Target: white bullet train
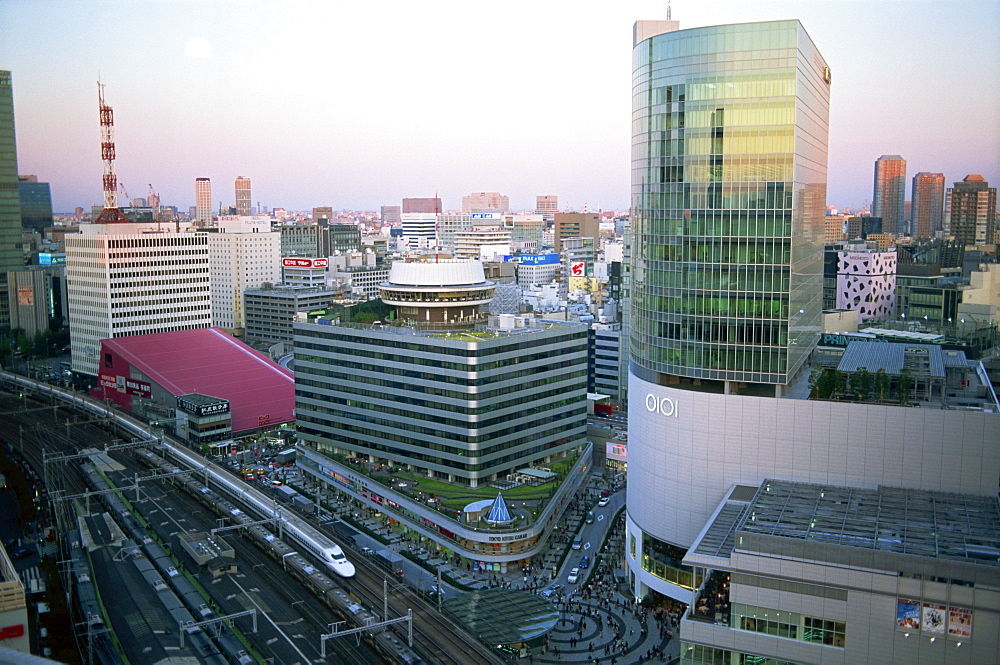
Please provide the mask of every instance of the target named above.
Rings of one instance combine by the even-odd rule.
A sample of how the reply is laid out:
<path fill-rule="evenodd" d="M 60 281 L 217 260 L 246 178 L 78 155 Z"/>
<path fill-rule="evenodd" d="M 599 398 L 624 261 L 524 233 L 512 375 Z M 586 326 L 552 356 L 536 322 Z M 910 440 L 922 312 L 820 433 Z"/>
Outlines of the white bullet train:
<path fill-rule="evenodd" d="M 286 512 L 281 514 L 285 530 L 292 539 L 322 561 L 338 577 L 349 578 L 355 575 L 355 567 L 346 557 L 340 547 L 303 520 Z M 8 372 L 1 372 L 0 376 L 6 382 L 80 406 L 100 417 L 114 417 L 118 423 L 142 439 L 151 439 L 155 436 L 147 427 L 128 415 L 108 408 L 103 404 L 81 396 L 73 392 Z M 276 509 L 263 493 L 233 478 L 225 471 L 213 464 L 209 464 L 207 472 L 217 484 L 233 496 L 244 500 L 265 518 L 276 518 Z M 164 446 L 171 456 L 189 468 L 205 467 L 205 459 L 182 447 L 175 445 L 164 439 Z"/>

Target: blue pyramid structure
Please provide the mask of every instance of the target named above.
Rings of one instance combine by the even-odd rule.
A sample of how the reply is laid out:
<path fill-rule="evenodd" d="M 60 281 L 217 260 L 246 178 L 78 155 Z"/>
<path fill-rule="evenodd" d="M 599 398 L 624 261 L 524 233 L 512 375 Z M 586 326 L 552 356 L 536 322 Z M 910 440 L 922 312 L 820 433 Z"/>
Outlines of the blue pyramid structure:
<path fill-rule="evenodd" d="M 511 517 L 501 493 L 499 493 L 493 503 L 489 514 L 486 519 L 486 521 L 494 523 L 504 523 L 513 521 Z"/>

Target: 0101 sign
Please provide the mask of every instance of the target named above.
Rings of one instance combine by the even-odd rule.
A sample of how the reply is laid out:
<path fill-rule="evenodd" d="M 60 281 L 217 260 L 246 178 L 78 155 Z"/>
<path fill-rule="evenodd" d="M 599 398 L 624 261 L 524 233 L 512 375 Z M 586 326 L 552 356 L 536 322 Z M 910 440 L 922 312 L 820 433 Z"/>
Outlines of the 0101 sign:
<path fill-rule="evenodd" d="M 666 417 L 678 417 L 679 404 L 670 398 L 665 397 L 659 398 L 652 394 L 648 394 L 645 401 L 645 405 L 648 411 L 660 414 Z"/>

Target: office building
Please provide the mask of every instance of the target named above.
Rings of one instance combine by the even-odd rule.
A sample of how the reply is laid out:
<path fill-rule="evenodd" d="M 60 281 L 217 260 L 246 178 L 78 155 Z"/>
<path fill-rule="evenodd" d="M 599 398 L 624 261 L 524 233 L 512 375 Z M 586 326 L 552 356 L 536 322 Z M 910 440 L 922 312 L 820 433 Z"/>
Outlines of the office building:
<path fill-rule="evenodd" d="M 329 255 L 329 234 L 326 227 L 315 224 L 305 225 L 282 225 L 279 229 L 281 240 L 281 256 L 289 256 L 325 257 Z"/>
<path fill-rule="evenodd" d="M 600 236 L 599 221 L 599 215 L 595 213 L 586 213 L 573 212 L 569 213 L 554 213 L 554 248 L 558 251 L 563 251 L 563 239 L 570 238 L 587 237 L 598 241 Z"/>
<path fill-rule="evenodd" d="M 900 155 L 883 155 L 875 161 L 872 217 L 880 217 L 883 221 L 885 232 L 905 235 L 908 231 L 904 214 L 905 185 L 906 175 L 906 162 Z"/>
<path fill-rule="evenodd" d="M 325 247 L 323 248 L 325 252 L 324 256 L 332 255 L 338 252 L 342 253 L 353 251 L 360 251 L 361 247 L 361 231 L 358 225 L 350 223 L 331 224 L 327 225 L 320 223 L 321 228 L 325 227 L 325 234 L 328 239 Z"/>
<path fill-rule="evenodd" d="M 494 260 L 497 256 L 502 257 L 511 254 L 511 230 L 506 228 L 491 226 L 476 226 L 458 231 L 455 235 L 453 256 L 457 259 Z"/>
<path fill-rule="evenodd" d="M 397 308 L 396 325 L 380 327 L 295 323 L 296 379 L 303 382 L 298 407 L 300 437 L 316 449 L 398 464 L 440 480 L 475 487 L 579 447 L 585 437 L 587 327 L 579 325 L 539 325 L 505 314 L 490 324 L 481 310 L 492 298 L 494 284 L 485 280 L 480 262 L 443 260 L 436 262 L 395 262 L 381 291 L 383 301 Z M 455 366 L 445 375 L 425 368 Z M 480 326 L 487 334 L 462 335 Z M 502 362 L 512 354 L 519 356 L 518 364 Z M 400 383 L 398 376 L 422 377 Z"/>
<path fill-rule="evenodd" d="M 406 198 L 402 199 L 402 213 L 412 213 L 437 214 L 442 212 L 441 199 L 437 197 L 431 198 Z"/>
<path fill-rule="evenodd" d="M 558 196 L 552 195 L 541 195 L 536 197 L 536 202 L 535 213 L 542 216 L 545 221 L 552 221 L 556 212 L 558 212 Z"/>
<path fill-rule="evenodd" d="M 944 173 L 919 172 L 912 179 L 911 212 L 911 227 L 912 235 L 919 238 L 929 238 L 934 237 L 943 230 L 945 190 Z"/>
<path fill-rule="evenodd" d="M 334 290 L 304 286 L 277 285 L 271 288 L 249 289 L 244 294 L 246 324 L 245 335 L 247 339 L 273 343 L 282 342 L 291 342 L 293 337 L 293 323 L 297 314 L 301 312 L 325 310 L 330 307 L 337 294 Z"/>
<path fill-rule="evenodd" d="M 0 295 L 0 326 L 8 325 L 10 320 L 8 305 L 6 277 L 8 271 L 21 269 L 24 265 L 21 246 L 21 219 L 12 84 L 10 71 L 0 69 Z"/>
<path fill-rule="evenodd" d="M 413 239 L 424 238 L 436 242 L 437 238 L 437 214 L 431 213 L 409 213 L 405 212 L 401 214 L 402 230 L 402 236 Z"/>
<path fill-rule="evenodd" d="M 401 206 L 382 206 L 380 210 L 380 216 L 383 226 L 399 226 L 401 223 Z"/>
<path fill-rule="evenodd" d="M 251 179 L 239 175 L 235 180 L 235 214 L 239 216 L 250 216 L 252 213 L 252 204 Z"/>
<path fill-rule="evenodd" d="M 589 334 L 588 391 L 592 393 L 606 395 L 615 403 L 620 403 L 620 348 L 621 329 L 620 324 L 592 324 Z"/>
<path fill-rule="evenodd" d="M 314 224 L 330 224 L 334 217 L 332 206 L 323 206 L 321 207 L 315 207 L 312 209 L 311 218 Z"/>
<path fill-rule="evenodd" d="M 546 220 L 546 213 L 537 213 L 535 214 L 513 214 L 504 216 L 504 223 L 511 228 L 512 235 L 511 239 L 517 249 L 532 252 L 538 251 L 542 247 Z M 550 218 L 555 214 L 551 213 Z"/>
<path fill-rule="evenodd" d="M 212 312 L 212 325 L 234 334 L 242 334 L 246 324 L 245 319 L 244 291 L 259 288 L 266 283 L 274 284 L 281 280 L 280 263 L 281 233 L 271 231 L 269 222 L 236 223 L 220 220 L 218 232 L 209 233 L 208 238 Z"/>
<path fill-rule="evenodd" d="M 635 32 L 632 252 L 630 328 L 628 484 L 625 557 L 636 598 L 663 595 L 689 604 L 681 631 L 682 663 L 809 662 L 938 662 L 921 655 L 926 647 L 906 647 L 902 630 L 889 645 L 875 638 L 883 628 L 869 625 L 870 615 L 894 621 L 892 608 L 909 596 L 903 575 L 924 580 L 923 602 L 944 594 L 992 594 L 992 578 L 978 575 L 942 580 L 947 588 L 929 588 L 934 562 L 901 559 L 884 587 L 869 574 L 881 569 L 862 550 L 894 548 L 894 520 L 907 519 L 901 529 L 931 530 L 917 515 L 886 514 L 885 528 L 841 520 L 837 542 L 821 537 L 835 529 L 822 512 L 809 519 L 820 501 L 803 510 L 760 503 L 760 513 L 748 508 L 756 497 L 769 498 L 768 480 L 879 492 L 880 487 L 904 488 L 918 498 L 922 492 L 959 493 L 996 502 L 1000 464 L 996 451 L 999 407 L 980 363 L 930 345 L 851 342 L 844 351 L 826 350 L 809 364 L 820 333 L 821 269 L 830 70 L 798 20 L 680 29 L 674 21 L 637 24 Z M 749 533 L 773 524 L 771 517 L 791 520 L 780 541 L 755 540 Z M 974 620 L 997 624 L 992 597 L 974 610 Z M 841 510 L 870 513 L 871 494 Z M 996 632 L 984 634 L 985 651 L 994 646 Z M 764 174 L 756 166 L 763 160 L 775 167 Z M 985 538 L 1000 539 L 995 523 Z"/>
<path fill-rule="evenodd" d="M 206 226 L 211 224 L 213 212 L 213 207 L 211 181 L 209 178 L 196 178 L 195 182 L 196 206 L 196 215 L 195 220 L 199 226 Z"/>
<path fill-rule="evenodd" d="M 44 229 L 53 225 L 53 217 L 50 186 L 48 182 L 38 182 L 37 176 L 31 175 L 19 175 L 18 189 L 21 214 L 21 225 L 24 230 L 44 234 Z"/>
<path fill-rule="evenodd" d="M 157 224 L 120 222 L 104 224 L 86 223 L 80 225 L 80 232 L 65 237 L 67 285 L 73 370 L 91 376 L 98 376 L 101 340 L 129 336 L 206 327 L 211 325 L 211 297 L 209 235 L 188 230 L 159 230 Z"/>
<path fill-rule="evenodd" d="M 482 212 L 489 210 L 494 210 L 504 213 L 509 212 L 509 197 L 496 192 L 478 192 L 462 197 L 462 213 Z"/>
<path fill-rule="evenodd" d="M 824 281 L 832 280 L 834 292 L 832 308 L 849 310 L 858 312 L 858 320 L 863 323 L 872 320 L 882 320 L 895 317 L 897 252 L 887 252 L 852 246 L 845 250 L 827 248 L 826 253 L 827 261 L 824 273 Z"/>
<path fill-rule="evenodd" d="M 996 219 L 998 198 L 996 187 L 990 187 L 988 182 L 979 174 L 970 174 L 946 191 L 946 211 L 947 233 L 966 246 L 993 244 L 995 240 Z"/>

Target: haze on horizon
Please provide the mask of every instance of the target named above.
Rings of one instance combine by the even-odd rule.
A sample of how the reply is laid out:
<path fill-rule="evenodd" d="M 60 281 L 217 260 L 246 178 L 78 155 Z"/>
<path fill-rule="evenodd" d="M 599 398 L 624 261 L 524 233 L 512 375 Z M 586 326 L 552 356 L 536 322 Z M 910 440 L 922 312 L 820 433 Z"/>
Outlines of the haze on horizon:
<path fill-rule="evenodd" d="M 137 3 L 114 0 L 0 1 L 0 68 L 13 71 L 19 171 L 51 183 L 54 210 L 65 211 L 102 202 L 96 80 L 100 76 L 116 115 L 117 173 L 132 197 L 147 196 L 151 182 L 165 205 L 193 206 L 195 177 L 211 177 L 216 204 L 233 205 L 233 180 L 238 174 L 252 178 L 254 204 L 298 210 L 331 204 L 336 209 L 374 210 L 410 197 L 441 195 L 445 209 L 459 209 L 463 194 L 493 190 L 509 195 L 512 209 L 533 209 L 536 195 L 558 194 L 561 208 L 629 209 L 631 37 L 634 20 L 664 18 L 665 2 L 646 0 L 582 6 L 568 1 L 491 3 L 386 1 L 370 3 L 244 0 L 153 0 Z M 908 178 L 919 171 L 944 172 L 949 185 L 972 172 L 1000 185 L 1000 4 L 991 0 L 767 0 L 751 3 L 728 0 L 673 0 L 672 16 L 682 27 L 799 18 L 833 70 L 827 203 L 858 208 L 871 198 L 873 161 L 883 154 L 900 154 L 908 161 Z"/>

